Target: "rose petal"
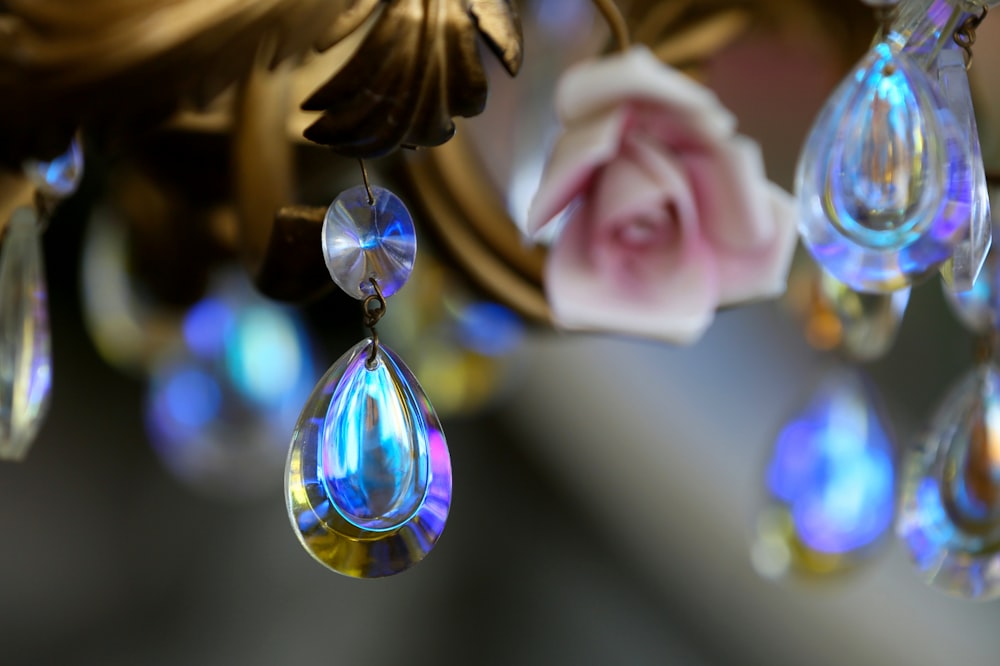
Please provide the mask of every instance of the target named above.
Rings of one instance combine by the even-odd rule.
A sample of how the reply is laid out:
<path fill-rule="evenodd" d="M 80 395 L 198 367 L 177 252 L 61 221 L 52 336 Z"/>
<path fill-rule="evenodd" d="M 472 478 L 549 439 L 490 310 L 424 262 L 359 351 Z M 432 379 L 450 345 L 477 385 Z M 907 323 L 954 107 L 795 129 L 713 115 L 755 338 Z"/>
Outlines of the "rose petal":
<path fill-rule="evenodd" d="M 720 305 L 729 305 L 746 301 L 773 297 L 783 294 L 786 288 L 788 273 L 797 242 L 796 211 L 793 198 L 779 187 L 768 184 L 765 189 L 777 231 L 773 239 L 764 247 L 751 252 L 745 252 L 717 249 L 720 296 Z"/>
<path fill-rule="evenodd" d="M 722 249 L 745 250 L 764 246 L 774 238 L 776 227 L 767 189 L 761 187 L 767 180 L 760 148 L 756 142 L 743 136 L 735 136 L 725 143 L 715 144 L 703 152 L 685 154 L 684 159 L 691 185 L 695 193 L 702 229 L 707 238 Z"/>
<path fill-rule="evenodd" d="M 566 125 L 570 126 L 594 113 L 635 100 L 645 100 L 665 107 L 666 112 L 682 117 L 691 130 L 712 137 L 725 137 L 733 133 L 736 123 L 735 117 L 721 105 L 715 94 L 689 77 L 659 61 L 646 47 L 639 45 L 624 53 L 610 55 L 578 64 L 565 72 L 558 84 L 555 100 L 557 110 Z"/>
<path fill-rule="evenodd" d="M 658 338 L 677 344 L 693 343 L 702 335 L 712 321 L 718 298 L 717 270 L 711 249 L 695 234 L 689 234 L 687 242 L 675 245 L 653 266 L 656 272 L 643 283 L 625 285 L 598 270 L 591 258 L 589 248 L 592 231 L 587 207 L 583 207 L 573 215 L 550 252 L 545 271 L 547 297 L 552 308 L 555 323 L 562 328 L 586 330 L 607 330 Z"/>
<path fill-rule="evenodd" d="M 569 205 L 588 185 L 595 170 L 615 157 L 619 150 L 628 112 L 626 108 L 616 108 L 604 114 L 597 115 L 576 126 L 572 132 L 563 132 L 557 141 L 543 175 L 542 180 L 529 208 L 525 232 L 532 237 L 543 229 L 555 216 Z"/>
<path fill-rule="evenodd" d="M 683 166 L 655 147 L 640 142 L 636 136 L 625 139 L 621 155 L 605 167 L 595 184 L 591 196 L 595 232 L 605 233 L 604 226 L 615 226 L 625 223 L 630 219 L 643 217 L 663 210 L 669 204 L 675 209 L 680 226 L 686 230 L 693 230 L 698 223 L 696 208 Z"/>

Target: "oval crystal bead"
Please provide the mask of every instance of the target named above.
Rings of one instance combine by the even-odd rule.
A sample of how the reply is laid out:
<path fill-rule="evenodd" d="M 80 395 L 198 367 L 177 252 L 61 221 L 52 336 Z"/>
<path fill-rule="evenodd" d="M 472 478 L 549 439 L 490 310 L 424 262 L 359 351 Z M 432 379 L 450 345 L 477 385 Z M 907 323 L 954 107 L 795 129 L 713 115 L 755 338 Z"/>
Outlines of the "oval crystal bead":
<path fill-rule="evenodd" d="M 907 462 L 899 534 L 908 546 L 913 561 L 928 583 L 949 593 L 968 598 L 987 599 L 1000 596 L 1000 446 L 1000 375 L 993 364 L 973 369 L 949 394 L 936 414 L 922 450 L 911 455 Z"/>
<path fill-rule="evenodd" d="M 397 292 L 406 282 L 411 274 L 416 252 L 416 236 L 411 215 L 401 200 L 389 190 L 379 187 L 371 187 L 374 203 L 369 201 L 368 192 L 363 185 L 344 190 L 331 204 L 325 216 L 322 233 L 322 244 L 325 261 L 331 277 L 342 290 L 357 299 L 363 299 L 373 293 L 371 278 L 377 279 L 383 296 L 388 297 Z"/>
<path fill-rule="evenodd" d="M 858 291 L 893 292 L 931 273 L 952 256 L 956 246 L 967 233 L 975 189 L 970 148 L 948 106 L 926 74 L 897 45 L 884 42 L 873 47 L 830 98 L 813 127 L 801 154 L 795 180 L 803 241 L 818 262 L 840 280 Z"/>
<path fill-rule="evenodd" d="M 339 573 L 365 578 L 389 575 L 405 570 L 425 557 L 442 533 L 450 506 L 451 488 L 450 458 L 438 418 L 412 373 L 392 351 L 380 344 L 373 364 L 368 363 L 372 341 L 366 338 L 343 355 L 320 380 L 304 408 L 293 435 L 286 475 L 286 501 L 292 524 L 305 548 L 320 562 Z"/>

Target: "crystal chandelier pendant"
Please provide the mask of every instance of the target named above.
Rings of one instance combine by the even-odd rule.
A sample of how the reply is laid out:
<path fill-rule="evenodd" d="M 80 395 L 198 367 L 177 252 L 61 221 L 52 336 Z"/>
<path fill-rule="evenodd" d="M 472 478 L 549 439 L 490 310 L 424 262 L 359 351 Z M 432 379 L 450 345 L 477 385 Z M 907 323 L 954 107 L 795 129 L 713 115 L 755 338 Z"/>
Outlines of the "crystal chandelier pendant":
<path fill-rule="evenodd" d="M 347 351 L 320 380 L 303 410 L 295 429 L 286 472 L 286 501 L 293 528 L 307 551 L 320 563 L 341 574 L 361 578 L 374 578 L 400 573 L 425 558 L 443 532 L 450 507 L 452 486 L 450 456 L 439 420 L 415 378 L 403 362 L 381 343 L 373 363 L 368 362 L 373 339 L 366 338 Z"/>
<path fill-rule="evenodd" d="M 849 567 L 876 544 L 892 525 L 895 502 L 895 445 L 892 431 L 872 387 L 856 372 L 839 368 L 826 377 L 805 408 L 788 421 L 778 437 L 765 475 L 771 504 L 758 518 L 757 540 L 753 549 L 754 564 L 758 571 L 769 577 L 777 577 L 791 568 L 815 574 L 832 573 Z"/>
<path fill-rule="evenodd" d="M 938 81 L 940 90 L 961 127 L 965 139 L 969 146 L 972 163 L 973 193 L 972 206 L 961 241 L 957 244 L 953 256 L 942 268 L 942 275 L 950 289 L 960 292 L 972 289 L 986 258 L 992 243 L 992 230 L 990 200 L 977 125 L 969 83 L 964 52 L 956 47 L 942 49 L 937 60 Z"/>
<path fill-rule="evenodd" d="M 33 208 L 20 208 L 15 212 L 6 229 L 0 249 L 0 460 L 22 460 L 27 454 L 49 407 L 52 369 L 51 348 L 47 306 L 47 293 L 40 237 L 39 221 Z"/>
<path fill-rule="evenodd" d="M 954 254 L 956 245 L 967 235 L 973 203 L 974 180 L 970 148 L 950 109 L 924 70 L 912 61 L 896 41 L 885 41 L 872 48 L 829 99 L 813 127 L 801 154 L 795 178 L 802 239 L 817 261 L 840 281 L 859 291 L 884 292 L 898 290 L 935 271 Z"/>
<path fill-rule="evenodd" d="M 1000 375 L 994 364 L 987 364 L 973 370 L 953 388 L 937 412 L 922 450 L 914 453 L 907 459 L 899 534 L 908 547 L 915 566 L 930 585 L 957 596 L 983 600 L 1000 597 L 1000 452 L 996 445 L 1000 435 Z"/>

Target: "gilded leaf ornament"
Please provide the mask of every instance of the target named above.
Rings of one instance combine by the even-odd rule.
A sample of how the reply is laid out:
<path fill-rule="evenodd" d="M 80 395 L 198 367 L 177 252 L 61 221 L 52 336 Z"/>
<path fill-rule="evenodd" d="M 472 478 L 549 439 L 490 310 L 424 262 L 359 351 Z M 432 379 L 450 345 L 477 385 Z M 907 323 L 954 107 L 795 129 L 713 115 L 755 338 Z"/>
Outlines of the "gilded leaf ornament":
<path fill-rule="evenodd" d="M 331 147 L 338 153 L 352 157 L 372 157 L 386 154 L 402 146 L 437 146 L 447 141 L 455 132 L 454 116 L 475 116 L 483 110 L 487 95 L 487 80 L 477 48 L 477 38 L 481 36 L 511 75 L 516 75 L 522 60 L 522 43 L 519 16 L 510 0 L 358 0 L 342 23 L 320 47 L 348 37 L 355 30 L 369 29 L 358 48 L 337 73 L 302 104 L 304 110 L 325 112 L 305 133 L 306 138 Z"/>

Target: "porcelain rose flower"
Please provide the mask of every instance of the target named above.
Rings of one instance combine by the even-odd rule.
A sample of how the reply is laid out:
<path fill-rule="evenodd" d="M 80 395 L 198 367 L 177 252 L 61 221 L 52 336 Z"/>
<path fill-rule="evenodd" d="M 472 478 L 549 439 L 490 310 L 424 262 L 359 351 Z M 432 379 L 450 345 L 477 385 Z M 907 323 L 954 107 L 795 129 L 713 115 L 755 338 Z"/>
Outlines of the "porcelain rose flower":
<path fill-rule="evenodd" d="M 579 65 L 565 73 L 556 92 L 556 106 L 565 128 L 556 145 L 528 215 L 528 234 L 537 234 L 566 208 L 568 218 L 552 245 L 545 272 L 546 292 L 557 326 L 576 329 L 603 329 L 656 337 L 677 343 L 691 343 L 700 337 L 710 324 L 718 307 L 782 294 L 797 237 L 791 196 L 767 180 L 759 145 L 735 132 L 735 120 L 711 91 L 660 62 L 643 46 L 628 52 Z"/>

